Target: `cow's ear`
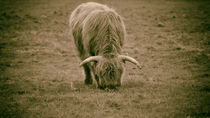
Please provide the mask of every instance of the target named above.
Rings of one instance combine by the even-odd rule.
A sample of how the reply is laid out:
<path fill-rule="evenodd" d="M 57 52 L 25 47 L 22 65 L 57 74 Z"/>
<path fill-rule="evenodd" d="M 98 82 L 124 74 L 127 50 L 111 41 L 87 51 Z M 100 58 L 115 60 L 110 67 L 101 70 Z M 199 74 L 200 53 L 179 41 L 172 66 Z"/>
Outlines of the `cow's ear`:
<path fill-rule="evenodd" d="M 121 60 L 121 63 L 122 61 L 125 65 L 126 61 L 125 60 Z"/>
<path fill-rule="evenodd" d="M 98 61 L 102 59 L 102 56 L 91 56 L 87 58 L 80 63 L 80 66 L 82 66 L 87 63 L 90 62 L 94 61 Z"/>

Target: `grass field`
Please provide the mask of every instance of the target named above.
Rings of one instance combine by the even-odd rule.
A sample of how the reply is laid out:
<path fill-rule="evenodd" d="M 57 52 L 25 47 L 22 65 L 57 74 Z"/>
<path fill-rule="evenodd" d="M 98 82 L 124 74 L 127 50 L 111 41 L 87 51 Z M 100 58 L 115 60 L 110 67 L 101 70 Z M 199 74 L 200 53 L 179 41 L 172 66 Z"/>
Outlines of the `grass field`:
<path fill-rule="evenodd" d="M 79 66 L 80 60 L 77 55 L 77 51 L 69 34 L 68 20 L 73 9 L 78 5 L 89 0 L 62 0 L 62 2 L 57 0 L 2 0 L 0 3 L 0 118 L 106 118 L 210 118 L 210 31 L 210 1 L 206 0 L 105 0 L 94 0 L 94 1 L 105 4 L 115 9 L 122 16 L 125 23 L 128 35 L 123 50 L 123 54 L 127 54 L 137 59 L 143 66 L 142 70 L 135 69 L 135 66 L 129 63 L 126 64 L 126 72 L 121 86 L 116 90 L 101 90 L 97 88 L 95 84 L 88 86 L 84 85 L 84 72 Z"/>

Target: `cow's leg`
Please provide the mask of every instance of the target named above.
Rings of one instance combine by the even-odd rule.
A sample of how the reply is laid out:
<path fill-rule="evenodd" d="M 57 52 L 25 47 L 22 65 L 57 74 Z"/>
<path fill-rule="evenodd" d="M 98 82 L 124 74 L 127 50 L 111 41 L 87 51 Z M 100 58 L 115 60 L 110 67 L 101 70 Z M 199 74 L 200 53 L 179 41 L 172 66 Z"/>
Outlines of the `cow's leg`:
<path fill-rule="evenodd" d="M 88 65 L 86 64 L 84 64 L 83 67 L 84 67 L 85 75 L 85 84 L 92 84 L 93 81 L 91 75 L 90 69 Z"/>
<path fill-rule="evenodd" d="M 95 75 L 95 79 L 97 83 L 97 87 L 101 89 L 104 89 L 105 86 L 100 84 L 99 81 L 99 79 L 97 75 Z M 104 83 L 103 81 L 102 83 Z"/>
<path fill-rule="evenodd" d="M 99 79 L 97 75 L 95 75 L 95 79 L 97 83 L 97 86 L 99 86 Z"/>

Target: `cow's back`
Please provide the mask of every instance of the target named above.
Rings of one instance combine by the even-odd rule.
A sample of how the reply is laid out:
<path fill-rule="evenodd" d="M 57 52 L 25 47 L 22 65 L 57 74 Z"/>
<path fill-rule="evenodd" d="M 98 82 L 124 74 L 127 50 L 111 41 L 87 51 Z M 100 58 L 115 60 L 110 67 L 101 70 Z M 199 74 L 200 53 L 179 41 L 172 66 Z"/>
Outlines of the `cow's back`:
<path fill-rule="evenodd" d="M 70 27 L 74 28 L 73 29 L 77 27 L 74 27 L 78 25 L 82 25 L 82 24 L 84 20 L 92 11 L 99 10 L 104 10 L 109 9 L 107 6 L 92 2 L 87 2 L 89 3 L 84 3 L 78 6 L 72 13 L 70 17 Z"/>
<path fill-rule="evenodd" d="M 71 31 L 72 35 L 73 33 L 74 41 L 76 46 L 79 51 L 79 54 L 82 59 L 84 58 L 84 54 L 85 52 L 84 47 L 82 41 L 83 40 L 82 37 L 82 29 L 85 18 L 92 12 L 96 10 L 103 10 L 110 9 L 107 6 L 92 2 L 87 2 L 89 3 L 84 3 L 78 6 L 72 13 L 70 17 L 70 21 L 69 23 Z"/>

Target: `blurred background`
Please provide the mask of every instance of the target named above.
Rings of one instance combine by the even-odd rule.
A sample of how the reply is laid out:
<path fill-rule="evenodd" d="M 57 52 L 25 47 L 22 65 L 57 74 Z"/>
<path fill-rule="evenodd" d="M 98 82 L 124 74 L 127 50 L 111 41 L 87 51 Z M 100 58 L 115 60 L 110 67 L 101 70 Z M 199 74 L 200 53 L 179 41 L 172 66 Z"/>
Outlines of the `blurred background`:
<path fill-rule="evenodd" d="M 126 70 L 121 87 L 114 91 L 106 91 L 98 89 L 95 84 L 88 86 L 84 85 L 84 74 L 82 68 L 78 67 L 81 61 L 78 57 L 73 41 L 69 32 L 68 20 L 71 12 L 80 4 L 91 0 L 6 0 L 1 0 L 0 3 L 0 118 L 19 118 L 23 117 L 30 118 L 113 118 L 155 118 L 205 118 L 210 117 L 210 82 L 209 78 L 210 68 L 210 1 L 206 0 L 129 0 L 94 0 L 94 2 L 105 4 L 114 9 L 122 16 L 126 26 L 127 34 L 127 39 L 123 48 L 123 54 L 127 54 L 135 58 L 143 65 L 143 69 L 139 70 L 131 64 L 126 64 Z"/>

